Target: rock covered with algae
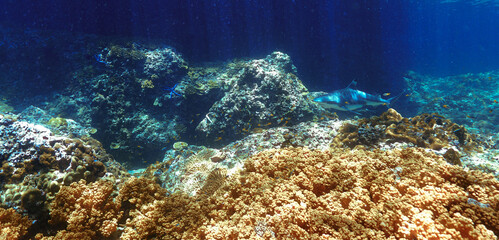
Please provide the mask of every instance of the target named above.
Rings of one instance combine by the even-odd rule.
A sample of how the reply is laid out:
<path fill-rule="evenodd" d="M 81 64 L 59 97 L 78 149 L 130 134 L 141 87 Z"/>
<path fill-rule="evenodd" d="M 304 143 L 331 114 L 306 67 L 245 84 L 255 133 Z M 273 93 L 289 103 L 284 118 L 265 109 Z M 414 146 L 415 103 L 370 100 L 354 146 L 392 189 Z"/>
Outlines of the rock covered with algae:
<path fill-rule="evenodd" d="M 275 52 L 265 58 L 241 63 L 236 67 L 238 71 L 225 80 L 227 91 L 221 99 L 214 103 L 207 114 L 196 127 L 196 131 L 204 138 L 211 141 L 227 142 L 244 136 L 255 129 L 263 129 L 278 125 L 291 125 L 310 120 L 324 111 L 309 100 L 307 89 L 296 76 L 297 72 L 289 56 L 281 52 Z"/>

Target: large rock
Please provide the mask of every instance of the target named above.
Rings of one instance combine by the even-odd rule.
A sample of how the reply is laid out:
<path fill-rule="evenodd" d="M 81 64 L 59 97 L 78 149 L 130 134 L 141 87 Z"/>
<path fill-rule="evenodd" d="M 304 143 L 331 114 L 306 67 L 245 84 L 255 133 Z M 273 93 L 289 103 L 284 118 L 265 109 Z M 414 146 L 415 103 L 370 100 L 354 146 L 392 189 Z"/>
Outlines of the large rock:
<path fill-rule="evenodd" d="M 246 135 L 251 132 L 258 131 L 265 128 L 294 125 L 303 121 L 309 120 L 322 113 L 320 108 L 310 100 L 308 90 L 296 76 L 297 72 L 289 56 L 280 52 L 275 52 L 263 59 L 255 60 L 244 63 L 240 70 L 230 78 L 226 80 L 228 89 L 223 98 L 216 102 L 195 129 L 200 133 L 199 137 L 207 139 L 206 144 L 223 143 L 232 141 Z"/>

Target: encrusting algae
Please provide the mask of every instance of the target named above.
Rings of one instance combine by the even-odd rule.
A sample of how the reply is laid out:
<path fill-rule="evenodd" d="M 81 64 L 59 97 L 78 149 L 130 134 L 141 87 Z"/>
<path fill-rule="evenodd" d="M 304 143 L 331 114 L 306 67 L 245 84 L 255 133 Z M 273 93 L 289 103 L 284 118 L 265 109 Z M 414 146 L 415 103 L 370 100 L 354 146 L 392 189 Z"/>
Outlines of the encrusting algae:
<path fill-rule="evenodd" d="M 111 193 L 112 185 L 101 181 L 89 184 L 82 181 L 62 188 L 52 207 L 52 224 L 61 219 L 68 222 L 66 229 L 62 229 L 56 234 L 57 239 L 104 237 L 103 239 L 306 239 L 495 239 L 499 234 L 499 183 L 492 175 L 477 171 L 467 171 L 458 166 L 447 164 L 443 158 L 421 148 L 383 151 L 349 150 L 334 148 L 327 151 L 311 150 L 304 148 L 271 149 L 257 154 L 248 159 L 242 172 L 226 178 L 224 183 L 203 197 L 191 197 L 181 192 L 169 193 L 152 180 L 141 178 L 132 178 L 121 187 L 116 197 Z"/>

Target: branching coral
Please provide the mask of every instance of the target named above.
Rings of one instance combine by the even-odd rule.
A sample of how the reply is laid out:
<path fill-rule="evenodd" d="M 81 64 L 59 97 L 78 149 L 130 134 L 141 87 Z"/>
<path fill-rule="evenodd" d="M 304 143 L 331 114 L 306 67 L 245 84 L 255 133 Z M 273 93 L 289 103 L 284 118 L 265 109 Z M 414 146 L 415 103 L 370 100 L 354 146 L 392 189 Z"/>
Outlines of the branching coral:
<path fill-rule="evenodd" d="M 130 213 L 131 218 L 128 219 L 123 233 L 121 239 L 127 240 L 138 239 L 205 239 L 204 232 L 199 230 L 208 220 L 207 214 L 212 206 L 208 200 L 204 199 L 197 201 L 185 194 L 181 193 L 175 193 L 161 200 L 144 205 L 139 209 Z"/>
<path fill-rule="evenodd" d="M 194 199 L 180 193 L 143 205 L 132 213 L 122 236 L 123 239 L 167 238 L 186 239 L 239 239 L 243 238 L 312 239 L 332 238 L 339 239 L 493 239 L 498 235 L 499 182 L 489 175 L 476 171 L 465 171 L 461 167 L 446 164 L 441 157 L 419 148 L 410 148 L 402 150 L 382 151 L 378 150 L 371 152 L 360 150 L 345 152 L 339 148 L 324 152 L 299 148 L 279 150 L 269 150 L 256 155 L 246 162 L 244 172 L 237 178 L 232 177 L 227 185 L 210 197 Z M 483 205 L 471 204 L 469 199 L 475 199 Z"/>
<path fill-rule="evenodd" d="M 120 202 L 124 210 L 133 210 L 139 208 L 143 205 L 162 199 L 167 195 L 167 191 L 163 188 L 162 188 L 152 180 L 144 178 L 130 178 L 122 187 L 117 198 L 117 202 Z"/>
<path fill-rule="evenodd" d="M 126 224 L 120 239 L 251 239 L 261 238 L 294 239 L 495 239 L 499 234 L 499 182 L 491 175 L 476 171 L 466 171 L 461 167 L 447 164 L 443 158 L 421 148 L 385 151 L 378 150 L 370 151 L 360 150 L 348 151 L 336 148 L 324 151 L 301 148 L 289 148 L 263 151 L 246 161 L 244 169 L 240 174 L 225 178 L 225 173 L 214 170 L 206 182 L 207 189 L 203 197 L 192 197 L 179 191 L 170 195 L 152 180 L 132 178 L 122 186 L 118 197 L 113 200 L 110 194 L 112 190 L 111 184 L 101 181 L 86 186 L 83 182 L 62 188 L 54 203 L 51 224 L 69 221 L 66 229 L 59 232 L 56 238 L 73 237 L 80 233 L 80 238 L 106 237 L 115 231 L 117 222 Z"/>
<path fill-rule="evenodd" d="M 279 239 L 303 239 L 326 238 L 348 239 L 352 238 L 367 239 L 403 238 L 407 239 L 424 238 L 455 239 L 493 239 L 499 232 L 497 211 L 499 203 L 499 183 L 491 176 L 476 171 L 466 172 L 462 168 L 446 164 L 437 156 L 416 147 L 403 150 L 387 152 L 379 151 L 369 152 L 361 150 L 346 153 L 339 150 L 324 152 L 299 149 L 272 150 L 260 153 L 246 163 L 246 172 L 242 176 L 239 183 L 234 183 L 223 197 L 214 200 L 217 207 L 210 212 L 211 222 L 203 229 L 208 239 L 247 238 L 256 236 L 254 229 L 261 221 L 265 222 L 268 237 L 274 235 Z M 490 207 L 480 207 L 466 203 L 468 198 L 473 198 L 490 205 Z"/>
<path fill-rule="evenodd" d="M 0 239 L 4 239 L 15 240 L 19 239 L 25 235 L 28 231 L 28 229 L 31 225 L 31 221 L 26 217 L 24 217 L 12 209 L 6 209 L 0 208 Z"/>
<path fill-rule="evenodd" d="M 114 202 L 111 194 L 113 193 L 113 184 L 102 180 L 87 185 L 82 179 L 79 183 L 73 183 L 69 186 L 62 187 L 51 206 L 51 220 L 48 222 L 53 226 L 65 226 L 64 230 L 58 232 L 56 236 L 42 238 L 42 236 L 37 236 L 38 238 L 47 239 L 75 239 L 76 236 L 80 239 L 92 239 L 108 237 L 117 230 L 117 222 L 121 215 L 119 202 Z"/>

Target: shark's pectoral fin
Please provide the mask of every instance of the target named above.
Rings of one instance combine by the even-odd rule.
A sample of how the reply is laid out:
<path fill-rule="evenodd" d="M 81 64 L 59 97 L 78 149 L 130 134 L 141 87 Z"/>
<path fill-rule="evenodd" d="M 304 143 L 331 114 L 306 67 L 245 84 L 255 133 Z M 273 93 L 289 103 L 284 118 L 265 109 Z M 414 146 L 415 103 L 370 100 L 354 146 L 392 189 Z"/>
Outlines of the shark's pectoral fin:
<path fill-rule="evenodd" d="M 342 104 L 338 104 L 338 106 L 341 110 L 350 112 L 355 114 L 359 115 L 361 114 L 355 111 L 352 111 L 360 108 L 363 106 L 356 104 L 344 103 Z"/>
<path fill-rule="evenodd" d="M 361 113 L 351 110 L 349 110 L 347 111 L 353 113 L 357 115 L 361 115 Z"/>

